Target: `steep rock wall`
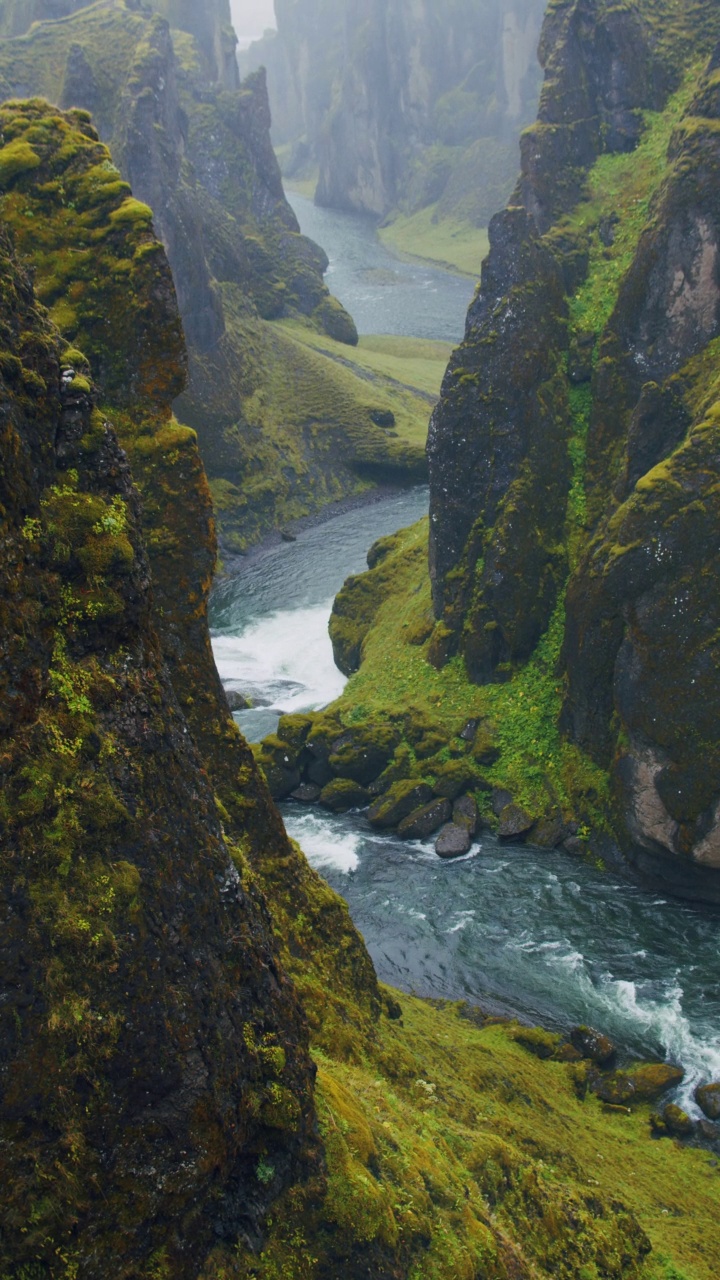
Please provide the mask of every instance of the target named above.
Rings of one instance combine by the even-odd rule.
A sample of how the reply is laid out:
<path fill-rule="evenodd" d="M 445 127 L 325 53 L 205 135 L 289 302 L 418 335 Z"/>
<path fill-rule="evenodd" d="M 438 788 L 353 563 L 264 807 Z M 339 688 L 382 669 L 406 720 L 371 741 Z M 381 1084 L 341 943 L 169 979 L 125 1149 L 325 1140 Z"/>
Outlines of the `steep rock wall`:
<path fill-rule="evenodd" d="M 692 66 L 720 35 L 715 7 L 699 5 L 694 25 L 650 5 L 606 5 L 599 0 L 552 4 L 540 46 L 547 73 L 538 122 L 522 139 L 523 172 L 511 208 L 491 226 L 491 249 L 463 343 L 451 364 L 430 432 L 431 506 L 430 561 L 437 626 L 428 652 L 437 664 L 460 652 L 472 681 L 507 681 L 531 654 L 563 600 L 570 567 L 563 666 L 569 682 L 562 727 L 596 761 L 613 772 L 619 839 L 629 856 L 690 895 L 717 897 L 717 815 L 715 710 L 717 689 L 712 673 L 714 543 L 718 527 L 711 473 L 715 341 L 718 337 L 717 116 L 716 62 L 712 60 L 694 100 Z M 669 136 L 668 175 L 663 183 L 662 150 Z M 635 177 L 621 157 L 638 151 Z"/>
<path fill-rule="evenodd" d="M 2 244 L 2 578 L 0 593 L 2 660 L 0 900 L 3 998 L 0 1002 L 0 1164 L 6 1189 L 0 1245 L 3 1269 L 59 1276 L 58 1255 L 77 1277 L 142 1274 L 153 1258 L 175 1277 L 193 1276 L 217 1239 L 255 1238 L 268 1207 L 281 1188 L 315 1165 L 311 1067 L 304 1016 L 281 966 L 264 903 L 237 869 L 220 823 L 210 776 L 212 754 L 183 710 L 183 665 L 204 686 L 247 783 L 237 794 L 235 836 L 260 850 L 275 838 L 281 855 L 288 852 L 276 823 L 258 840 L 250 814 L 269 800 L 224 709 L 207 642 L 191 657 L 194 627 L 201 632 L 208 584 L 194 574 L 167 579 L 169 549 L 156 503 L 163 484 L 145 474 L 142 502 L 112 422 L 123 423 L 127 441 L 147 463 L 155 449 L 185 454 L 164 465 L 164 480 L 183 478 L 188 539 L 211 544 L 199 466 L 192 486 L 194 444 L 171 426 L 170 400 L 183 379 L 179 325 L 169 271 L 146 214 L 108 174 L 108 155 L 82 115 L 61 116 L 38 103 L 1 113 L 4 223 L 15 199 L 29 199 L 34 175 L 47 208 L 45 251 L 60 253 L 62 236 L 82 260 L 72 224 L 92 227 L 96 276 L 74 279 L 80 326 L 98 358 L 99 388 L 109 410 L 97 408 L 86 355 L 60 338 L 41 307 L 4 231 Z M 271 1190 L 255 1176 L 259 1159 L 271 1159 L 278 1178 Z M 115 268 L 116 285 L 108 289 L 103 317 L 94 309 Z M 60 191 L 76 197 L 66 218 Z"/>

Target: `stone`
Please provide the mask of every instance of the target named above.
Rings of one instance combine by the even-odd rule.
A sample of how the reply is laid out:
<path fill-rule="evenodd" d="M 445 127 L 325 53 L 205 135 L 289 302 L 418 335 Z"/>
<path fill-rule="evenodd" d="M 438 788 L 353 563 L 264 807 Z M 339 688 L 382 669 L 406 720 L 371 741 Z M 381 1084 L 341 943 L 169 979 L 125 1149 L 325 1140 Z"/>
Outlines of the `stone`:
<path fill-rule="evenodd" d="M 452 809 L 449 801 L 445 799 L 437 799 L 413 812 L 406 818 L 402 820 L 398 827 L 398 834 L 401 838 L 411 840 L 426 839 L 432 835 L 441 827 L 449 821 L 452 815 Z"/>
<path fill-rule="evenodd" d="M 471 836 L 476 836 L 479 824 L 479 813 L 477 803 L 471 795 L 464 795 L 454 802 L 452 814 L 452 821 L 457 826 L 465 827 Z"/>
<path fill-rule="evenodd" d="M 663 1120 L 669 1133 L 674 1136 L 687 1138 L 692 1136 L 694 1131 L 694 1123 L 688 1114 L 676 1104 L 668 1104 L 664 1109 L 662 1114 Z"/>
<path fill-rule="evenodd" d="M 349 730 L 332 743 L 328 763 L 336 776 L 350 779 L 365 786 L 377 779 L 389 765 L 398 741 L 397 732 L 380 725 L 372 725 L 359 729 Z"/>
<path fill-rule="evenodd" d="M 605 1076 L 596 1073 L 589 1082 L 591 1090 L 603 1101 L 616 1105 L 626 1105 L 639 1102 L 654 1101 L 683 1082 L 684 1070 L 664 1063 L 648 1064 L 643 1063 Z"/>
<path fill-rule="evenodd" d="M 280 534 L 282 542 L 289 544 L 297 542 L 297 537 L 292 533 L 288 530 L 284 529 L 285 530 L 281 530 Z"/>
<path fill-rule="evenodd" d="M 243 695 L 239 692 L 234 690 L 226 690 L 225 693 L 228 706 L 231 712 L 234 713 L 252 708 L 252 703 Z"/>
<path fill-rule="evenodd" d="M 571 856 L 576 857 L 584 857 L 586 850 L 586 846 L 582 839 L 577 836 L 570 836 L 562 842 L 562 849 Z"/>
<path fill-rule="evenodd" d="M 459 737 L 466 742 L 472 742 L 482 722 L 476 718 L 468 721 L 461 731 Z"/>
<path fill-rule="evenodd" d="M 549 1060 L 557 1055 L 560 1048 L 560 1035 L 541 1028 L 529 1027 L 522 1026 L 513 1033 L 513 1039 L 534 1056 L 542 1060 Z"/>
<path fill-rule="evenodd" d="M 588 1026 L 576 1026 L 570 1032 L 570 1042 L 583 1058 L 588 1059 L 601 1066 L 605 1066 L 616 1056 L 616 1048 L 614 1044 L 607 1036 Z"/>
<path fill-rule="evenodd" d="M 396 419 L 394 413 L 389 410 L 384 410 L 376 409 L 370 411 L 369 415 L 372 422 L 380 428 L 388 430 L 396 427 Z"/>
<path fill-rule="evenodd" d="M 449 822 L 441 831 L 435 845 L 435 849 L 438 856 L 444 859 L 450 859 L 462 856 L 469 852 L 472 842 L 470 834 L 466 827 L 457 825 Z"/>
<path fill-rule="evenodd" d="M 556 817 L 542 818 L 532 829 L 527 838 L 529 843 L 545 849 L 554 849 L 561 843 L 565 834 L 565 828 L 561 819 Z"/>
<path fill-rule="evenodd" d="M 433 788 L 435 795 L 443 797 L 453 801 L 464 792 L 473 791 L 486 791 L 490 789 L 489 785 L 475 767 L 473 762 L 463 759 L 456 759 L 436 767 L 432 770 L 436 775 L 436 782 Z"/>
<path fill-rule="evenodd" d="M 555 1060 L 566 1063 L 575 1064 L 579 1063 L 583 1061 L 583 1055 L 570 1043 L 565 1043 L 559 1047 L 555 1055 Z"/>
<path fill-rule="evenodd" d="M 320 804 L 331 811 L 337 813 L 347 812 L 354 809 L 362 809 L 366 807 L 370 798 L 366 789 L 358 784 L 348 779 L 335 779 L 322 790 L 319 799 Z"/>
<path fill-rule="evenodd" d="M 698 1137 L 703 1141 L 715 1144 L 720 1142 L 720 1127 L 704 1118 L 697 1122 L 696 1129 Z"/>
<path fill-rule="evenodd" d="M 497 788 L 492 791 L 492 809 L 494 814 L 499 818 L 504 808 L 513 803 L 513 797 L 511 793 L 505 789 Z"/>
<path fill-rule="evenodd" d="M 388 829 L 399 826 L 401 821 L 415 811 L 430 803 L 433 798 L 433 792 L 427 784 L 408 780 L 394 783 L 385 795 L 376 801 L 371 807 L 368 813 L 368 819 L 372 825 L 382 829 Z"/>
<path fill-rule="evenodd" d="M 290 795 L 290 799 L 302 804 L 315 804 L 320 799 L 321 793 L 321 788 L 317 785 L 308 783 L 304 783 Z"/>
<path fill-rule="evenodd" d="M 505 806 L 499 815 L 500 819 L 498 830 L 498 835 L 501 840 L 516 840 L 526 836 L 535 824 L 535 819 L 523 808 L 519 805 L 512 803 Z"/>
<path fill-rule="evenodd" d="M 711 1121 L 716 1121 L 720 1120 L 720 1083 L 713 1083 L 707 1085 L 699 1086 L 695 1092 L 695 1100 L 707 1119 Z"/>

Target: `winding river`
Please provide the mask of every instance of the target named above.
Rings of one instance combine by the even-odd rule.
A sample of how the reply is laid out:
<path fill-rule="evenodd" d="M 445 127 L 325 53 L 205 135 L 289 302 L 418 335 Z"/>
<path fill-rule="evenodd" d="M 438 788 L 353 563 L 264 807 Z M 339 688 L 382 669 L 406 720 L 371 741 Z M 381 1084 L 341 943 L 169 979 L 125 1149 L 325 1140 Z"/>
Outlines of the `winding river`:
<path fill-rule="evenodd" d="M 466 858 L 445 864 L 436 858 L 431 843 L 404 844 L 392 834 L 374 832 L 361 814 L 337 816 L 287 803 L 283 808 L 286 826 L 313 864 L 348 902 L 382 979 L 425 996 L 466 999 L 488 1009 L 514 1012 L 526 1020 L 564 1029 L 577 1022 L 592 1022 L 614 1038 L 628 1055 L 668 1058 L 685 1066 L 688 1075 L 678 1097 L 693 1111 L 692 1092 L 698 1080 L 720 1079 L 720 916 L 687 906 L 559 853 L 502 845 L 485 835 Z M 332 600 L 347 575 L 362 570 L 369 546 L 379 537 L 415 521 L 427 511 L 427 490 L 416 489 L 340 514 L 300 533 L 296 542 L 271 547 L 248 557 L 240 572 L 217 585 L 210 613 L 216 658 L 224 683 L 250 696 L 254 708 L 237 716 L 245 735 L 256 741 L 274 728 L 282 711 L 322 707 L 339 694 L 345 682 L 333 663 L 326 627 Z M 402 285 L 388 285 L 373 303 L 374 331 L 396 332 L 407 289 L 416 296 L 404 333 L 414 336 L 434 320 L 417 316 L 426 290 L 424 269 L 402 265 Z M 358 265 L 355 283 L 347 267 L 351 252 L 341 253 L 346 290 L 330 282 L 364 329 L 362 261 L 377 262 L 367 224 L 342 218 L 335 230 L 336 242 L 324 232 L 325 248 L 351 241 Z M 453 277 L 446 277 L 442 305 L 433 294 L 432 316 L 445 315 L 448 329 L 419 335 L 443 338 L 457 319 L 451 337 L 460 337 L 464 314 Z M 303 221 L 303 229 L 321 239 L 321 228 Z M 433 272 L 439 292 L 444 289 L 442 273 Z M 316 210 L 326 222 L 338 216 Z M 361 223 L 356 239 L 350 223 Z"/>

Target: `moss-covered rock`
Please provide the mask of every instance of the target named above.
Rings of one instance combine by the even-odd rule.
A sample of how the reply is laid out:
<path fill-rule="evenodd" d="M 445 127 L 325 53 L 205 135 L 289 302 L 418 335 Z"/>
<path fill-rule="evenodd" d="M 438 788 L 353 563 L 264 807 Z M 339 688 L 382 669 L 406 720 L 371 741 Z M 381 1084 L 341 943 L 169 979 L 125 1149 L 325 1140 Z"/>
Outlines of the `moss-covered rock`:
<path fill-rule="evenodd" d="M 394 782 L 387 792 L 369 808 L 368 817 L 372 825 L 381 828 L 397 827 L 410 814 L 430 803 L 433 797 L 431 788 L 426 784 L 411 780 Z"/>
<path fill-rule="evenodd" d="M 682 1083 L 685 1072 L 680 1068 L 663 1063 L 651 1064 L 641 1064 L 617 1071 L 608 1075 L 592 1078 L 590 1088 L 604 1102 L 614 1105 L 624 1105 L 654 1101 Z"/>

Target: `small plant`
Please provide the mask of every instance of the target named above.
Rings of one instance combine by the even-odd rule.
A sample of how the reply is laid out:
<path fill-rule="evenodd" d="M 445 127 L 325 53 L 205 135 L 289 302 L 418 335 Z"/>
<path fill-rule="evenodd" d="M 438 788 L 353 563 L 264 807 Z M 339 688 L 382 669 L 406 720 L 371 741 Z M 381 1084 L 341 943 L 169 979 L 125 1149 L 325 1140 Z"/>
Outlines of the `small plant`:
<path fill-rule="evenodd" d="M 262 1185 L 267 1186 L 274 1180 L 276 1171 L 274 1166 L 261 1157 L 256 1168 L 256 1176 L 258 1180 Z"/>

